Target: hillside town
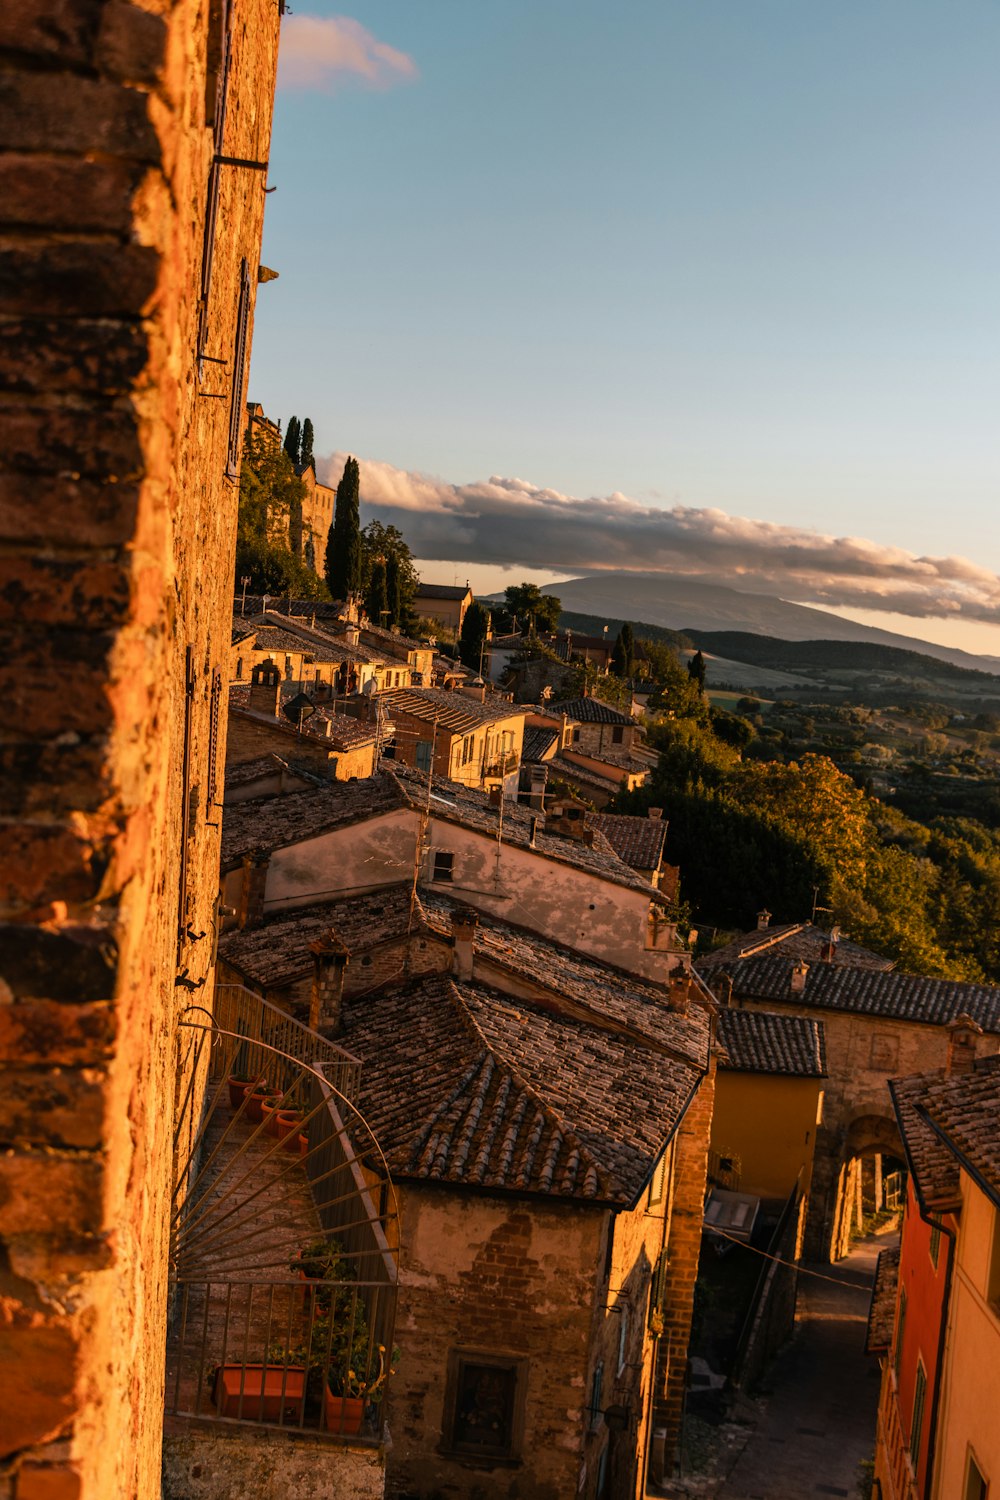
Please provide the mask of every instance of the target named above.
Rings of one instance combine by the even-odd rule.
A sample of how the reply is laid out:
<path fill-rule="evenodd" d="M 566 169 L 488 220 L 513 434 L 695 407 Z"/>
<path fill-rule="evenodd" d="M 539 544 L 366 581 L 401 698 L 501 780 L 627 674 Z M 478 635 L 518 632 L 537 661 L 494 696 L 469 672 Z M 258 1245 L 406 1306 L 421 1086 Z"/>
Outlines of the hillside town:
<path fill-rule="evenodd" d="M 704 753 L 710 719 L 702 651 L 675 657 L 625 631 L 575 629 L 525 587 L 493 600 L 446 576 L 417 576 L 403 537 L 358 528 L 356 463 L 318 465 L 311 421 L 280 421 L 250 389 L 254 312 L 277 273 L 260 261 L 282 2 L 37 4 L 1 22 L 9 131 L 0 500 L 4 531 L 5 808 L 0 989 L 5 1078 L 0 1186 L 0 1500 L 640 1500 L 647 1496 L 985 1500 L 1000 1476 L 1000 990 L 971 950 L 950 966 L 904 931 L 885 932 L 871 891 L 845 924 L 778 837 L 757 849 L 771 886 L 725 841 L 691 905 L 698 826 L 662 789 L 664 757 Z M 716 778 L 738 775 L 753 729 L 719 711 Z M 816 841 L 848 836 L 857 807 L 848 799 Z M 812 816 L 839 772 L 826 761 L 810 802 Z M 790 1403 L 814 1380 L 823 1412 Z M 755 919 L 732 920 L 731 885 Z"/>

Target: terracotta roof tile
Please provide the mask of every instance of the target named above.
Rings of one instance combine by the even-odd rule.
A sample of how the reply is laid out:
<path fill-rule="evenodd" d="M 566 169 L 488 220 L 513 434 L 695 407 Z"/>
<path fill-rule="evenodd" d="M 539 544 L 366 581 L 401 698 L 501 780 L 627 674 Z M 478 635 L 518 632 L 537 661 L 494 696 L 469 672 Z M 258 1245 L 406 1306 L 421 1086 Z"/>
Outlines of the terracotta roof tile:
<path fill-rule="evenodd" d="M 602 832 L 621 859 L 632 868 L 643 870 L 657 870 L 660 864 L 668 825 L 663 819 L 603 813 L 588 814 L 587 823 Z"/>
<path fill-rule="evenodd" d="M 381 693 L 380 698 L 390 714 L 406 713 L 431 724 L 435 719 L 445 728 L 460 734 L 467 733 L 487 723 L 523 716 L 528 710 L 509 701 L 489 696 L 482 702 L 459 691 L 430 688 L 396 688 Z"/>
<path fill-rule="evenodd" d="M 559 740 L 559 733 L 555 730 L 544 729 L 536 726 L 526 726 L 524 732 L 522 760 L 526 762 L 540 762 L 548 758 L 550 752 Z"/>
<path fill-rule="evenodd" d="M 727 1055 L 721 1066 L 734 1071 L 822 1078 L 827 1076 L 823 1022 L 807 1018 L 762 1011 L 727 1007 L 721 1010 L 718 1019 L 718 1035 Z"/>
<path fill-rule="evenodd" d="M 811 923 L 790 923 L 748 932 L 706 955 L 698 964 L 703 968 L 731 963 L 742 958 L 769 956 L 782 956 L 796 961 L 819 962 L 824 948 L 831 936 Z M 848 939 L 841 938 L 835 948 L 833 964 L 858 968 L 869 968 L 888 971 L 894 968 L 894 962 Z"/>
<path fill-rule="evenodd" d="M 733 978 L 733 993 L 741 998 L 794 1004 L 798 1007 L 835 1010 L 883 1016 L 925 1024 L 944 1025 L 966 1012 L 986 1031 L 1000 1033 L 1000 987 L 973 983 L 931 978 L 839 964 L 817 963 L 809 967 L 803 992 L 793 995 L 791 989 L 792 961 L 784 957 L 748 958 L 725 966 Z M 717 984 L 718 966 L 706 968 Z"/>
<path fill-rule="evenodd" d="M 967 1169 L 971 1166 L 991 1190 L 995 1201 L 1000 1202 L 1000 1057 L 992 1056 L 978 1060 L 973 1071 L 949 1076 L 924 1077 L 920 1094 L 912 1098 L 913 1107 L 918 1115 L 934 1132 L 944 1149 Z"/>
<path fill-rule="evenodd" d="M 331 829 L 371 818 L 410 805 L 395 776 L 384 772 L 374 777 L 354 782 L 337 782 L 282 796 L 253 799 L 231 805 L 224 810 L 221 855 L 223 869 L 233 869 L 247 854 L 285 847 L 316 836 Z"/>
<path fill-rule="evenodd" d="M 259 927 L 230 930 L 219 939 L 218 955 L 253 984 L 279 987 L 312 972 L 313 962 L 309 944 L 332 931 L 353 957 L 406 934 L 410 908 L 410 888 L 408 883 L 336 901 L 305 906 L 266 917 Z"/>
<path fill-rule="evenodd" d="M 886 1352 L 891 1346 L 893 1337 L 900 1254 L 899 1245 L 888 1247 L 880 1252 L 877 1261 L 866 1334 L 865 1351 L 872 1354 Z"/>
<path fill-rule="evenodd" d="M 917 1106 L 921 1101 L 928 1079 L 940 1078 L 941 1074 L 919 1075 L 889 1081 L 888 1086 L 896 1114 L 907 1162 L 919 1201 L 924 1208 L 943 1209 L 956 1207 L 960 1199 L 959 1170 L 956 1159 L 918 1112 Z"/>
<path fill-rule="evenodd" d="M 610 705 L 595 697 L 586 697 L 552 703 L 548 704 L 548 711 L 558 715 L 565 714 L 571 719 L 579 723 L 603 723 L 617 725 L 633 725 L 634 721 L 630 714 Z"/>

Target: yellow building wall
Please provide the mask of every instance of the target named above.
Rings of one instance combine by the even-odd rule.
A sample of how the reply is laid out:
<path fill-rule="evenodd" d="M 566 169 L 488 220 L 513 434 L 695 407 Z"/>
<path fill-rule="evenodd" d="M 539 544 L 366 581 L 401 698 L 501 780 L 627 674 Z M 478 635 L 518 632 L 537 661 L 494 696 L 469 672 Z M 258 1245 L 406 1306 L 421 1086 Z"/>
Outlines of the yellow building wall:
<path fill-rule="evenodd" d="M 764 1197 L 787 1197 L 801 1169 L 805 1168 L 802 1186 L 806 1186 L 811 1171 L 817 1123 L 822 1103 L 822 1087 L 819 1079 L 745 1073 L 720 1069 L 717 1075 L 711 1142 L 712 1152 L 738 1154 L 742 1168 L 740 1190 Z"/>
<path fill-rule="evenodd" d="M 963 1496 L 970 1448 L 992 1494 L 1000 1488 L 1000 1314 L 986 1301 L 987 1275 L 996 1213 L 988 1199 L 963 1172 L 962 1183 L 963 1202 L 956 1268 L 951 1295 L 951 1312 L 933 1500 L 952 1500 Z"/>

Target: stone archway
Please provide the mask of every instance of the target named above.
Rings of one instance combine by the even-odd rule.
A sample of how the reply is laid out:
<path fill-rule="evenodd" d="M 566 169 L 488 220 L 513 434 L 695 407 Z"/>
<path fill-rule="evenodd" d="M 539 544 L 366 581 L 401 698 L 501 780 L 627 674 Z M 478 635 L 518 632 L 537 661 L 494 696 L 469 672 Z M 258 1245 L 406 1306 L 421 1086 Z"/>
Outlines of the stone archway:
<path fill-rule="evenodd" d="M 840 1259 L 849 1250 L 852 1230 L 864 1214 L 883 1207 L 882 1182 L 882 1166 L 884 1158 L 903 1159 L 903 1148 L 895 1118 L 884 1114 L 866 1113 L 855 1116 L 844 1128 L 835 1195 L 828 1223 L 830 1260 Z"/>

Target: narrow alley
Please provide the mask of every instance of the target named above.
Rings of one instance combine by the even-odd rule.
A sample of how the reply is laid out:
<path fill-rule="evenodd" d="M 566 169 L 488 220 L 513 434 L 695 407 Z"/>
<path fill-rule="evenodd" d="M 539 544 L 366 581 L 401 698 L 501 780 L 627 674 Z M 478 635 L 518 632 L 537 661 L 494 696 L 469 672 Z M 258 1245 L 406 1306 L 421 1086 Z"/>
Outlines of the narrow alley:
<path fill-rule="evenodd" d="M 847 1258 L 833 1266 L 813 1262 L 802 1268 L 836 1280 L 820 1280 L 811 1274 L 800 1276 L 796 1336 L 777 1357 L 759 1401 L 754 1403 L 758 1416 L 745 1443 L 734 1442 L 723 1473 L 713 1482 L 696 1481 L 674 1493 L 712 1495 L 718 1500 L 819 1500 L 823 1497 L 857 1497 L 860 1465 L 873 1456 L 880 1373 L 877 1361 L 864 1353 L 864 1345 L 871 1288 L 878 1253 L 892 1241 L 885 1236 L 871 1236 L 858 1243 Z"/>

